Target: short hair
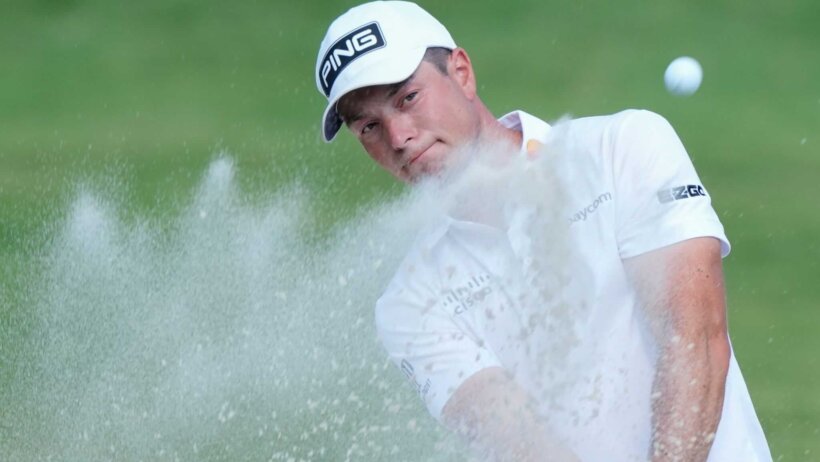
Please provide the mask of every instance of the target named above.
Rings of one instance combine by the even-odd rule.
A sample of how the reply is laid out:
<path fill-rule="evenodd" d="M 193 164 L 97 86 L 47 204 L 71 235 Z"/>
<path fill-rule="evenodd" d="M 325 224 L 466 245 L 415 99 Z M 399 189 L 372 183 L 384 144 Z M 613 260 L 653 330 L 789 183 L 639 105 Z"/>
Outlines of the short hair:
<path fill-rule="evenodd" d="M 422 60 L 431 63 L 443 75 L 448 75 L 447 66 L 452 50 L 442 47 L 431 47 L 426 50 Z M 347 123 L 353 115 L 355 106 L 348 96 L 355 94 L 359 90 L 353 90 L 342 97 L 337 104 L 337 112 L 343 121 Z M 396 90 L 404 85 L 411 76 L 407 79 L 396 83 L 386 85 L 390 91 Z"/>
<path fill-rule="evenodd" d="M 449 58 L 452 53 L 451 49 L 440 47 L 431 47 L 426 50 L 423 60 L 431 63 L 444 75 L 448 75 L 447 66 Z"/>

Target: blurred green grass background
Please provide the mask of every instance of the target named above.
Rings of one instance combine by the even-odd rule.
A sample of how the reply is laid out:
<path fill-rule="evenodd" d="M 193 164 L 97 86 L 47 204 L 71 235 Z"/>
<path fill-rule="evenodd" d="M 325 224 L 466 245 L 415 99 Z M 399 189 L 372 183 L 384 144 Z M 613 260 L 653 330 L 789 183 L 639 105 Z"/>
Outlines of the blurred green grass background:
<path fill-rule="evenodd" d="M 476 2 L 459 1 L 421 3 L 444 22 L 473 59 L 483 99 L 499 115 L 518 107 L 548 120 L 613 112 L 630 107 L 652 109 L 668 118 L 685 142 L 734 246 L 725 264 L 728 283 L 730 329 L 734 347 L 777 461 L 820 461 L 820 319 L 818 282 L 820 253 L 820 208 L 817 204 L 820 163 L 820 6 L 815 0 L 777 2 L 596 0 Z M 289 2 L 184 0 L 121 2 L 85 0 L 4 1 L 0 15 L 0 259 L 6 279 L 23 264 L 33 238 L 62 210 L 76 182 L 113 175 L 126 179 L 132 210 L 172 214 L 180 199 L 189 194 L 210 160 L 223 148 L 236 159 L 241 185 L 248 192 L 274 190 L 296 178 L 316 193 L 320 223 L 332 224 L 362 206 L 403 188 L 373 166 L 348 135 L 329 146 L 319 140 L 319 119 L 325 103 L 313 84 L 315 54 L 328 22 L 355 2 Z M 668 62 L 680 55 L 696 56 L 706 71 L 702 89 L 691 98 L 675 98 L 664 91 L 661 75 Z M 0 299 L 3 330 L 14 329 L 13 313 L 24 308 L 11 293 Z M 2 353 L 2 384 L 8 382 L 11 352 Z"/>

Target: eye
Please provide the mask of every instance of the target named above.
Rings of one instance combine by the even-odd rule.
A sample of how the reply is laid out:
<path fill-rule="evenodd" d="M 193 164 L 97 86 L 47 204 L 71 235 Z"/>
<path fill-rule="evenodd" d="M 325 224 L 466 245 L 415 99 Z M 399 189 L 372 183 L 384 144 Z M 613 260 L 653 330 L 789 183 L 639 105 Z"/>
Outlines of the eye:
<path fill-rule="evenodd" d="M 404 103 L 408 103 L 414 100 L 418 94 L 418 91 L 414 91 L 409 93 L 404 97 L 403 102 Z"/>
<path fill-rule="evenodd" d="M 371 122 L 364 124 L 361 129 L 361 134 L 365 134 L 371 131 L 377 124 L 377 122 Z"/>

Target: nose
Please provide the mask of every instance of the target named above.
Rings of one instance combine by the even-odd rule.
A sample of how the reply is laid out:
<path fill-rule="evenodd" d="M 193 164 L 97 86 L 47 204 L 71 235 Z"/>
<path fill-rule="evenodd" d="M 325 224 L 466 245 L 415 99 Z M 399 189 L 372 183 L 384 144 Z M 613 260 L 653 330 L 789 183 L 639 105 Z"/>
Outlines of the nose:
<path fill-rule="evenodd" d="M 396 151 L 401 151 L 405 149 L 416 136 L 416 131 L 410 115 L 398 113 L 382 122 L 386 125 L 387 133 L 391 147 Z"/>

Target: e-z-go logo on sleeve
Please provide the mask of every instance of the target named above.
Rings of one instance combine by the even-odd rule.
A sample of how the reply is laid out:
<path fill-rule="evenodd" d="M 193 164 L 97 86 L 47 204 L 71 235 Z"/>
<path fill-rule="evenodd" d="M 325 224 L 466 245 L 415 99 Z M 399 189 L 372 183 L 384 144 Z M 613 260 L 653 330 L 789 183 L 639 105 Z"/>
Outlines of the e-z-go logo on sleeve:
<path fill-rule="evenodd" d="M 658 198 L 661 203 L 666 203 L 678 200 L 701 196 L 707 196 L 707 195 L 702 185 L 686 185 L 658 191 Z"/>

